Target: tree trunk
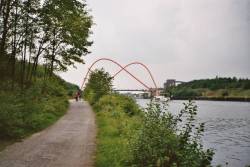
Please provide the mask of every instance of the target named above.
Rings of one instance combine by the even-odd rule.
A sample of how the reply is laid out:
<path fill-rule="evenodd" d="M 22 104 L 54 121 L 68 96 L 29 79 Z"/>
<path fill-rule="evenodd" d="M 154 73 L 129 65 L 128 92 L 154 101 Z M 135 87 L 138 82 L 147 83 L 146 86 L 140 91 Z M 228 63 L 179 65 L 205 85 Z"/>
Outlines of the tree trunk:
<path fill-rule="evenodd" d="M 10 9 L 11 0 L 7 0 L 6 6 L 6 10 L 5 14 L 3 10 L 3 26 L 2 39 L 0 45 L 0 55 L 2 58 L 5 54 L 6 48 L 5 49 L 6 45 L 6 42 L 8 30 L 8 26 L 10 11 L 11 7 Z M 1 2 L 2 4 L 2 1 Z"/>
<path fill-rule="evenodd" d="M 1 0 L 0 3 L 0 17 L 2 14 L 2 12 L 5 0 Z"/>
<path fill-rule="evenodd" d="M 36 75 L 36 72 L 38 63 L 39 57 L 42 53 L 44 51 L 43 46 L 45 42 L 45 39 L 42 39 L 42 41 L 39 46 L 36 56 L 34 57 L 34 61 L 33 62 L 30 76 L 29 81 L 32 81 L 32 77 Z"/>
<path fill-rule="evenodd" d="M 31 35 L 29 47 L 29 57 L 28 66 L 26 78 L 27 79 L 25 80 L 30 82 L 32 80 L 28 80 L 30 75 L 31 75 L 31 65 L 32 51 L 32 44 L 33 36 L 33 32 L 31 32 Z"/>
<path fill-rule="evenodd" d="M 11 66 L 12 66 L 11 74 L 12 80 L 12 90 L 14 89 L 15 77 L 15 71 L 16 67 L 15 69 L 16 63 L 16 58 L 17 42 L 17 18 L 18 4 L 16 3 L 15 11 L 15 15 L 14 28 L 14 32 L 13 47 L 12 56 L 11 60 L 12 64 Z"/>
<path fill-rule="evenodd" d="M 23 53 L 22 68 L 21 87 L 23 90 L 25 81 L 26 65 L 26 58 L 27 48 L 28 32 L 28 27 L 29 15 L 28 15 L 30 12 L 30 0 L 27 3 L 27 11 L 26 15 L 25 28 L 25 34 L 24 49 Z"/>
<path fill-rule="evenodd" d="M 53 74 L 53 72 L 55 57 L 55 50 L 56 40 L 55 42 L 56 38 L 55 40 L 56 36 L 56 30 L 54 27 L 53 33 L 54 37 L 53 42 L 52 54 L 51 57 L 52 55 L 51 59 L 50 72 L 50 78 Z"/>

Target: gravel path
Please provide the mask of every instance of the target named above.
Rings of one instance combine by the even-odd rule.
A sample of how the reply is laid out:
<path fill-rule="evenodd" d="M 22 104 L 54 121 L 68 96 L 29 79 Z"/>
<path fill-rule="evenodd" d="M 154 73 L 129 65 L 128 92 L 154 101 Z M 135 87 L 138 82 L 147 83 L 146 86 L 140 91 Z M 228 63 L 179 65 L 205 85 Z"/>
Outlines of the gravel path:
<path fill-rule="evenodd" d="M 96 132 L 95 115 L 92 111 L 90 106 L 85 102 L 76 102 L 70 101 L 70 107 L 68 113 L 52 126 L 40 132 L 35 134 L 21 142 L 13 144 L 0 153 L 0 167 L 88 167 L 94 165 L 93 157 L 95 152 L 95 142 Z"/>

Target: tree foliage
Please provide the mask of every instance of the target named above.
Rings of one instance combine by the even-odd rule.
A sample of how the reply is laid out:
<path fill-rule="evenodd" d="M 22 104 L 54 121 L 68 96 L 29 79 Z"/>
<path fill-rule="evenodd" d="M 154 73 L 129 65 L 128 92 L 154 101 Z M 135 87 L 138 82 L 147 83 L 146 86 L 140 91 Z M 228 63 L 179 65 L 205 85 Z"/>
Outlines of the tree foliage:
<path fill-rule="evenodd" d="M 189 88 L 194 89 L 203 88 L 207 88 L 211 90 L 225 89 L 238 88 L 246 89 L 250 89 L 250 80 L 248 79 L 237 79 L 236 77 L 230 78 L 223 78 L 217 77 L 213 79 L 207 79 L 195 80 L 185 83 L 183 83 L 177 86 L 179 88 Z"/>
<path fill-rule="evenodd" d="M 23 88 L 30 84 L 36 76 L 38 64 L 43 64 L 45 69 L 44 78 L 51 77 L 54 71 L 66 71 L 68 67 L 74 65 L 75 62 L 83 63 L 82 55 L 83 56 L 89 53 L 88 47 L 93 43 L 88 38 L 91 32 L 90 29 L 92 25 L 92 18 L 89 14 L 84 1 L 74 0 L 2 0 L 0 2 L 0 74 L 1 80 L 3 79 L 12 80 L 12 87 L 17 85 Z"/>
<path fill-rule="evenodd" d="M 230 78 L 221 78 L 217 77 L 213 79 L 207 79 L 195 80 L 188 82 L 180 84 L 176 86 L 169 87 L 165 89 L 165 94 L 170 97 L 178 99 L 208 98 L 210 97 L 214 98 L 223 99 L 230 98 L 235 100 L 240 99 L 249 98 L 250 84 L 250 80 L 248 79 L 237 79 L 236 77 Z"/>
<path fill-rule="evenodd" d="M 90 102 L 92 104 L 96 103 L 102 96 L 110 94 L 112 90 L 112 81 L 113 79 L 108 72 L 105 72 L 104 69 L 99 69 L 101 70 L 96 70 L 90 73 L 90 76 L 83 93 L 84 94 L 84 98 Z"/>

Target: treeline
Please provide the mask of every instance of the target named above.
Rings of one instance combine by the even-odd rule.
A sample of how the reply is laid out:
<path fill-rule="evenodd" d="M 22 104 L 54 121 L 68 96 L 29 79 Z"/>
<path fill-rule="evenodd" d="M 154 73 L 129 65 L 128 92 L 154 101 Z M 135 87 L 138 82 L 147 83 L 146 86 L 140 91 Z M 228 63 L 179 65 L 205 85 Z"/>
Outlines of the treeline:
<path fill-rule="evenodd" d="M 238 101 L 249 101 L 250 99 L 250 80 L 248 79 L 237 79 L 236 77 L 230 78 L 221 78 L 217 77 L 213 79 L 207 79 L 195 80 L 185 83 L 180 84 L 176 86 L 166 88 L 165 93 L 165 95 L 172 98 L 173 99 L 189 99 L 210 100 L 217 100 Z"/>
<path fill-rule="evenodd" d="M 50 78 L 55 71 L 63 71 L 67 70 L 68 66 L 72 65 L 76 62 L 83 62 L 82 56 L 89 53 L 88 48 L 92 43 L 92 42 L 88 40 L 92 23 L 92 19 L 88 12 L 84 1 L 72 0 L 1 0 L 0 3 L 0 80 L 10 81 L 5 85 L 11 85 L 10 90 L 17 86 L 23 89 L 23 88 L 28 87 L 37 74 L 38 68 L 38 64 L 42 64 L 44 69 L 43 78 L 45 79 Z"/>
<path fill-rule="evenodd" d="M 207 88 L 211 90 L 226 89 L 240 88 L 243 89 L 250 89 L 250 80 L 248 79 L 240 79 L 242 78 L 237 79 L 236 77 L 230 78 L 231 77 L 225 78 L 215 77 L 217 78 L 211 79 L 207 79 L 195 80 L 185 83 L 178 85 L 177 87 L 181 88 L 183 87 L 195 89 L 202 88 Z"/>

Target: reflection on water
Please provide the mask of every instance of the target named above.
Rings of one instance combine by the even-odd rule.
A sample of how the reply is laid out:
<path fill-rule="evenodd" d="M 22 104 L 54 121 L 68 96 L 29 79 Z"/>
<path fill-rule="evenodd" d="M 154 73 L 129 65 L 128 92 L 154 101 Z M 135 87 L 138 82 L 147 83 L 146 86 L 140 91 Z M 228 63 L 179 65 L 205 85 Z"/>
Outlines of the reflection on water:
<path fill-rule="evenodd" d="M 196 103 L 198 106 L 198 118 L 200 122 L 205 122 L 205 131 L 203 139 L 203 143 L 206 148 L 212 148 L 215 150 L 215 154 L 213 164 L 220 164 L 225 165 L 227 162 L 229 167 L 245 167 L 246 165 L 250 165 L 250 103 L 244 102 L 231 102 L 209 101 L 197 101 Z M 169 104 L 169 110 L 173 113 L 178 113 L 183 106 L 182 103 L 187 101 L 171 101 Z M 138 103 L 144 108 L 149 101 L 150 100 L 141 99 L 137 99 Z"/>

